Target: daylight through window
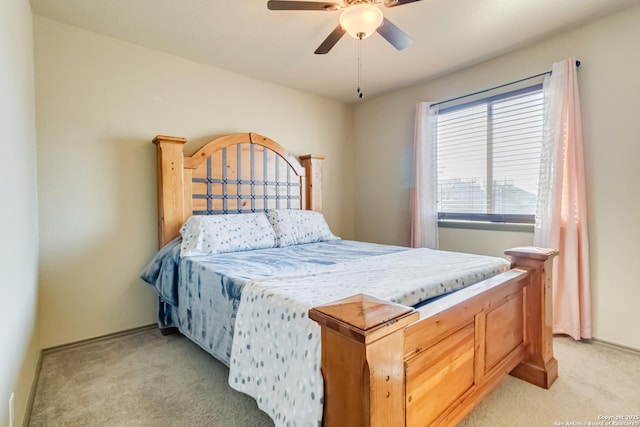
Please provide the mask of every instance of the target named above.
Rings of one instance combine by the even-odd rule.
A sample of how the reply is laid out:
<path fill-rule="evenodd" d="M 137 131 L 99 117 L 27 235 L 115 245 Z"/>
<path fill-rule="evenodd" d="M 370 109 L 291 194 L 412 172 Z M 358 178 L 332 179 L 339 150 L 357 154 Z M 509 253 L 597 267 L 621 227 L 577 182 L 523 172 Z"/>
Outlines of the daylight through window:
<path fill-rule="evenodd" d="M 447 108 L 440 109 L 437 119 L 437 189 L 439 220 L 449 220 L 533 223 L 536 207 L 541 147 L 543 135 L 543 111 L 544 103 L 541 85 L 527 88 Z"/>

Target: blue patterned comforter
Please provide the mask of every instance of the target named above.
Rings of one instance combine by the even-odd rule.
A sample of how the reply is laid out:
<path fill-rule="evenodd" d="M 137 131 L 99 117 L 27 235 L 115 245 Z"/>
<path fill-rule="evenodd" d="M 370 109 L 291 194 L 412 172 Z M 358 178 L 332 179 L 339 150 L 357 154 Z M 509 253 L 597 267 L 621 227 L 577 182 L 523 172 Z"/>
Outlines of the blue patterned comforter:
<path fill-rule="evenodd" d="M 328 266 L 344 262 L 408 250 L 408 248 L 343 240 L 339 240 L 267 249 L 228 253 L 216 255 L 180 258 L 180 239 L 176 239 L 163 247 L 151 261 L 142 274 L 142 279 L 154 287 L 159 296 L 158 321 L 160 327 L 177 327 L 185 335 L 219 360 L 229 366 L 236 316 L 243 288 L 249 280 L 295 274 L 311 274 Z"/>

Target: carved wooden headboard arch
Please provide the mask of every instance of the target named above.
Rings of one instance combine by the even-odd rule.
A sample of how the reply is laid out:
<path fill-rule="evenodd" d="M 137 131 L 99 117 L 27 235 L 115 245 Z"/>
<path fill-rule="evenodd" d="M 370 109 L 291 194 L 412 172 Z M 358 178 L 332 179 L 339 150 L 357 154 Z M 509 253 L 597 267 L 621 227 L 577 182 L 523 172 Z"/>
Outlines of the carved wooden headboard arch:
<path fill-rule="evenodd" d="M 212 140 L 201 148 L 191 157 L 184 156 L 183 148 L 187 138 L 159 135 L 152 139 L 157 148 L 158 224 L 158 238 L 160 247 L 179 235 L 180 226 L 193 214 L 212 214 L 253 212 L 276 208 L 322 210 L 322 162 L 325 156 L 315 155 L 300 156 L 300 162 L 281 145 L 269 138 L 255 133 L 234 133 Z"/>

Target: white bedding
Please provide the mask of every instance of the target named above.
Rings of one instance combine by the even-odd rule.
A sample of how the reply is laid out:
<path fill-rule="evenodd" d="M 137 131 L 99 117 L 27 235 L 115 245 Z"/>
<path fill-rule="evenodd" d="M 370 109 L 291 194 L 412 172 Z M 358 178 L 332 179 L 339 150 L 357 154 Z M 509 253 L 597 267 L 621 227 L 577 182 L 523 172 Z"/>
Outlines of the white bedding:
<path fill-rule="evenodd" d="M 509 265 L 506 259 L 425 249 L 416 249 L 332 265 L 310 276 L 291 275 L 251 281 L 244 287 L 237 315 L 231 357 L 229 381 L 231 387 L 255 398 L 260 408 L 271 416 L 277 426 L 321 426 L 323 398 L 323 382 L 321 374 L 320 327 L 306 316 L 310 308 L 361 293 L 405 305 L 412 306 L 431 298 L 478 282 L 508 269 Z"/>

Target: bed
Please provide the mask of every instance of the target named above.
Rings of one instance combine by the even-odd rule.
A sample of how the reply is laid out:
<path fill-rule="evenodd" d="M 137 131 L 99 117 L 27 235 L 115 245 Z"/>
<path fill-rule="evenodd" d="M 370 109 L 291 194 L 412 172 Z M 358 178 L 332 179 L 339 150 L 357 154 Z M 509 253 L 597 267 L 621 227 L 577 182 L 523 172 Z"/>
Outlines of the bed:
<path fill-rule="evenodd" d="M 265 214 L 277 230 L 280 218 L 316 217 L 322 209 L 322 156 L 305 155 L 299 161 L 275 141 L 254 133 L 239 133 L 217 138 L 189 157 L 183 155 L 184 138 L 157 136 L 158 188 L 159 252 L 142 275 L 159 292 L 158 325 L 166 332 L 177 329 L 230 368 L 229 385 L 254 397 L 278 425 L 373 426 L 456 425 L 507 373 L 547 389 L 557 377 L 557 361 L 553 356 L 550 299 L 550 269 L 555 250 L 526 247 L 507 250 L 511 263 L 493 258 L 347 241 L 321 233 L 324 238 L 281 246 L 277 236 L 275 245 L 192 257 L 179 256 L 189 238 L 176 239 L 194 216 L 221 215 L 213 222 L 254 215 L 261 225 Z"/>

